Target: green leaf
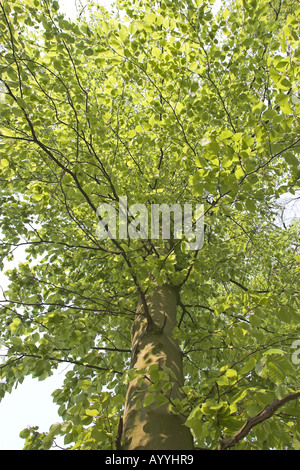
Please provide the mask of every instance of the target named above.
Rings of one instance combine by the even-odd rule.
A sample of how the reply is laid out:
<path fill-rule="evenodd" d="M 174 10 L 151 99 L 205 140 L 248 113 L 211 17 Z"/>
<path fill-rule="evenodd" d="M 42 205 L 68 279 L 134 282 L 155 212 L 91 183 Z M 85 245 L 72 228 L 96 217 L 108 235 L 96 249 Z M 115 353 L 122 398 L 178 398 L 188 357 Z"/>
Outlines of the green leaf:
<path fill-rule="evenodd" d="M 155 393 L 150 393 L 146 395 L 143 402 L 143 406 L 145 407 L 149 406 L 154 402 L 155 398 Z"/>
<path fill-rule="evenodd" d="M 130 130 L 128 133 L 128 137 L 130 138 L 134 138 L 136 135 L 136 130 Z"/>
<path fill-rule="evenodd" d="M 0 169 L 3 169 L 8 167 L 9 165 L 9 161 L 7 159 L 3 158 L 1 158 L 0 163 Z"/>
<path fill-rule="evenodd" d="M 19 433 L 19 437 L 23 439 L 27 439 L 30 435 L 30 429 L 27 428 L 23 430 Z"/>
<path fill-rule="evenodd" d="M 282 384 L 284 381 L 286 377 L 286 376 L 278 366 L 273 362 L 268 362 L 267 367 L 267 373 L 271 380 L 276 384 Z"/>
<path fill-rule="evenodd" d="M 151 382 L 154 382 L 158 380 L 159 378 L 159 368 L 158 364 L 153 364 L 149 369 L 149 373 Z"/>
<path fill-rule="evenodd" d="M 225 140 L 229 138 L 233 135 L 233 132 L 231 130 L 227 129 L 223 131 L 222 131 L 220 135 L 219 136 L 220 140 Z"/>
<path fill-rule="evenodd" d="M 98 415 L 99 413 L 100 412 L 96 409 L 87 409 L 85 412 L 86 415 L 89 416 L 94 417 Z"/>
<path fill-rule="evenodd" d="M 93 53 L 94 53 L 92 48 L 86 48 L 84 52 L 86 56 L 90 56 L 89 57 L 93 55 Z"/>
<path fill-rule="evenodd" d="M 273 349 L 270 349 L 264 352 L 265 357 L 266 356 L 271 355 L 283 355 L 283 357 L 286 353 L 283 350 L 275 348 L 271 348 Z"/>
<path fill-rule="evenodd" d="M 91 433 L 91 437 L 97 441 L 97 442 L 101 442 L 106 440 L 108 437 L 108 435 L 106 431 L 95 428 L 93 428 Z"/>
<path fill-rule="evenodd" d="M 251 212 L 253 212 L 253 214 L 256 210 L 256 206 L 255 202 L 251 199 L 247 199 L 245 204 L 246 208 L 247 209 Z"/>
<path fill-rule="evenodd" d="M 26 107 L 26 103 L 24 99 L 20 97 L 17 97 L 17 104 L 21 107 L 19 108 L 25 109 Z"/>
<path fill-rule="evenodd" d="M 299 440 L 295 438 L 293 438 L 292 443 L 293 449 L 296 450 L 300 450 L 300 440 Z"/>
<path fill-rule="evenodd" d="M 79 381 L 78 385 L 80 389 L 84 389 L 82 390 L 88 389 L 91 385 L 91 380 L 89 379 L 84 379 L 80 381 Z"/>
<path fill-rule="evenodd" d="M 230 378 L 235 378 L 233 379 L 237 378 L 237 374 L 238 375 L 236 370 L 234 369 L 228 369 L 226 372 L 226 376 Z"/>
<path fill-rule="evenodd" d="M 284 154 L 284 158 L 288 164 L 292 165 L 293 166 L 298 167 L 299 165 L 299 160 L 297 158 L 293 153 L 289 152 L 285 152 Z"/>
<path fill-rule="evenodd" d="M 257 362 L 257 361 L 252 355 L 243 366 L 239 372 L 242 375 L 247 375 L 250 371 L 254 369 Z"/>
<path fill-rule="evenodd" d="M 145 21 L 150 24 L 154 23 L 155 22 L 157 17 L 156 14 L 151 12 L 152 13 L 148 13 L 145 17 Z"/>
<path fill-rule="evenodd" d="M 9 327 L 12 332 L 13 332 L 18 329 L 19 326 L 21 322 L 21 319 L 17 317 L 16 318 L 15 317 L 11 323 L 10 323 Z"/>

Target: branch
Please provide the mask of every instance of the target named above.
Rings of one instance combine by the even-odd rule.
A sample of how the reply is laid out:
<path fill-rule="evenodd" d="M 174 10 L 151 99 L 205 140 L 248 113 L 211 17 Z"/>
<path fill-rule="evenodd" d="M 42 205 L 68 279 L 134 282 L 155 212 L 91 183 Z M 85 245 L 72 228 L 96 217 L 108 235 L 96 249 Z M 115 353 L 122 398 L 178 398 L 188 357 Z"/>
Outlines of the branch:
<path fill-rule="evenodd" d="M 233 283 L 245 291 L 248 292 L 248 288 L 245 287 L 245 286 L 231 278 L 228 280 Z"/>
<path fill-rule="evenodd" d="M 93 365 L 80 361 L 67 358 L 59 358 L 51 356 L 47 357 L 42 356 L 42 355 L 22 353 L 20 356 L 12 360 L 7 362 L 0 366 L 0 370 L 5 368 L 13 363 L 21 360 L 25 357 L 40 359 L 43 359 L 47 361 L 53 361 L 59 363 L 68 363 L 85 367 L 100 371 L 107 371 L 111 372 L 115 374 L 123 374 L 123 372 L 121 371 L 95 365 Z"/>
<path fill-rule="evenodd" d="M 300 397 L 300 392 L 296 392 L 285 397 L 281 399 L 277 399 L 273 401 L 270 405 L 268 405 L 254 417 L 248 418 L 246 422 L 238 432 L 231 437 L 226 439 L 220 439 L 219 444 L 218 450 L 225 450 L 233 446 L 245 437 L 251 430 L 255 426 L 270 418 L 278 409 L 288 402 L 296 399 Z"/>
<path fill-rule="evenodd" d="M 122 445 L 121 443 L 123 431 L 123 419 L 124 418 L 120 417 L 117 434 L 116 437 L 115 442 L 117 451 L 118 450 L 122 450 Z"/>
<path fill-rule="evenodd" d="M 84 245 L 78 245 L 74 244 L 74 245 L 64 242 L 48 240 L 43 239 L 38 235 L 40 239 L 39 241 L 29 241 L 17 243 L 10 243 L 2 242 L 2 240 L 0 240 L 1 244 L 1 246 L 13 246 L 17 247 L 25 245 L 33 245 L 48 244 L 61 245 L 67 248 L 74 249 L 78 248 L 83 249 L 99 251 L 103 251 L 114 254 L 120 254 L 119 252 L 103 248 L 98 246 L 96 247 Z"/>
<path fill-rule="evenodd" d="M 65 308 L 74 310 L 85 311 L 95 313 L 108 313 L 113 316 L 122 315 L 126 314 L 121 312 L 111 310 L 107 308 L 99 309 L 89 308 L 87 307 L 71 305 L 62 303 L 54 302 L 28 302 L 21 300 L 12 300 L 5 298 L 0 300 L 0 305 L 8 303 L 17 304 L 23 306 L 41 307 L 41 308 L 49 306 L 53 306 L 57 308 Z M 134 315 L 134 313 L 130 313 L 127 315 Z"/>
<path fill-rule="evenodd" d="M 183 304 L 180 298 L 178 301 L 178 305 L 180 306 L 182 310 L 182 314 L 178 324 L 178 328 L 180 329 L 185 313 L 187 313 L 193 323 L 194 323 L 194 321 L 191 315 L 186 308 L 186 305 Z"/>

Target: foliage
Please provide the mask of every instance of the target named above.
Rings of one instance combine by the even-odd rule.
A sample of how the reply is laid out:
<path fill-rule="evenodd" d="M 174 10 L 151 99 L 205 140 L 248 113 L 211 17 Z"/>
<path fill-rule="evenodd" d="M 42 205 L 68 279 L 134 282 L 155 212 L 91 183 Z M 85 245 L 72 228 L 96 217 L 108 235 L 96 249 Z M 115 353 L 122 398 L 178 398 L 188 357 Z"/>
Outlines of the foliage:
<path fill-rule="evenodd" d="M 1 339 L 5 345 L 6 359 L 1 366 L 1 398 L 28 375 L 44 380 L 62 363 L 70 364 L 63 387 L 52 394 L 62 421 L 52 426 L 47 434 L 32 428 L 22 431 L 26 449 L 49 449 L 58 435 L 63 435 L 66 447 L 74 449 L 114 449 L 130 371 L 130 333 L 138 298 L 164 282 L 179 286 L 178 326 L 174 332 L 183 350 L 185 373 L 184 399 L 171 404 L 173 411 L 183 413 L 194 435 L 196 447 L 217 448 L 219 440 L 234 435 L 249 418 L 274 401 L 299 390 L 299 366 L 292 361 L 293 343 L 299 336 L 299 227 L 296 222 L 286 229 L 275 224 L 277 197 L 287 192 L 294 194 L 299 187 L 299 42 L 299 9 L 290 8 L 290 2 L 258 0 L 238 0 L 222 5 L 217 14 L 206 0 L 118 1 L 114 16 L 98 5 L 90 3 L 88 13 L 71 22 L 60 13 L 57 0 L 0 0 L 1 87 L 0 102 L 0 140 L 2 260 L 11 259 L 15 250 L 26 247 L 26 260 L 8 273 L 10 284 L 1 303 Z M 205 246 L 199 251 L 187 251 L 184 242 L 171 240 L 97 239 L 97 208 L 100 203 L 116 204 L 124 194 L 130 203 L 203 203 L 205 208 Z M 300 448 L 299 403 L 290 401 L 272 417 L 252 429 L 234 448 L 265 449 Z M 152 369 L 153 400 L 164 403 L 166 390 L 160 387 L 161 376 Z"/>

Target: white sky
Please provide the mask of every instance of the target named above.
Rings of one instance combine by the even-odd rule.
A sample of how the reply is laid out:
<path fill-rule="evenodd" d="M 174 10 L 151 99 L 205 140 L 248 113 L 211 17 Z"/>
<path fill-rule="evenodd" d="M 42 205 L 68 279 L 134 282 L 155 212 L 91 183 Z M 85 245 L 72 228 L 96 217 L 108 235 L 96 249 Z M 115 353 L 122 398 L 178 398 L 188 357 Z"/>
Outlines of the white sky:
<path fill-rule="evenodd" d="M 79 4 L 80 6 L 80 0 L 79 1 L 79 2 L 75 0 L 59 0 L 60 6 L 61 11 L 67 15 L 68 17 L 72 18 L 76 17 L 77 12 L 76 9 L 76 5 Z M 103 6 L 108 9 L 113 2 L 113 0 L 97 0 L 97 3 Z M 84 3 L 84 0 L 81 2 Z"/>

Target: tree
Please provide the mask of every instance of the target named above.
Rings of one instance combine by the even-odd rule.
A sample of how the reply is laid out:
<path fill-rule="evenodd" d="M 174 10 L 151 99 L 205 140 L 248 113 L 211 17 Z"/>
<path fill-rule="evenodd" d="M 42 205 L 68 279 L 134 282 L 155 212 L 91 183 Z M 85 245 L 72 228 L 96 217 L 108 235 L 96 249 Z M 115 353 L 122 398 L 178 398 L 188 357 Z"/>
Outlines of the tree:
<path fill-rule="evenodd" d="M 39 433 L 35 426 L 22 431 L 26 449 L 49 449 L 58 435 L 64 436 L 65 445 L 73 449 L 267 449 L 300 448 L 298 343 L 299 333 L 299 238 L 297 221 L 286 228 L 276 223 L 276 199 L 285 192 L 295 194 L 299 187 L 299 104 L 297 78 L 299 70 L 299 9 L 279 0 L 235 0 L 221 6 L 217 14 L 209 2 L 199 0 L 119 1 L 113 15 L 97 4 L 89 3 L 74 22 L 61 15 L 57 0 L 0 0 L 1 48 L 1 118 L 0 139 L 2 260 L 11 259 L 17 247 L 26 247 L 26 260 L 8 273 L 10 282 L 1 304 L 1 340 L 6 350 L 1 369 L 1 398 L 28 375 L 44 380 L 62 363 L 71 365 L 62 388 L 52 392 L 63 422 L 53 424 L 48 433 Z M 120 198 L 131 206 L 198 204 L 204 207 L 204 245 L 191 250 L 186 233 L 180 239 L 172 229 L 169 237 L 142 235 L 141 206 L 127 216 L 131 235 L 98 237 L 110 224 L 98 207 L 112 207 L 120 217 Z M 171 228 L 177 225 L 171 212 Z"/>

